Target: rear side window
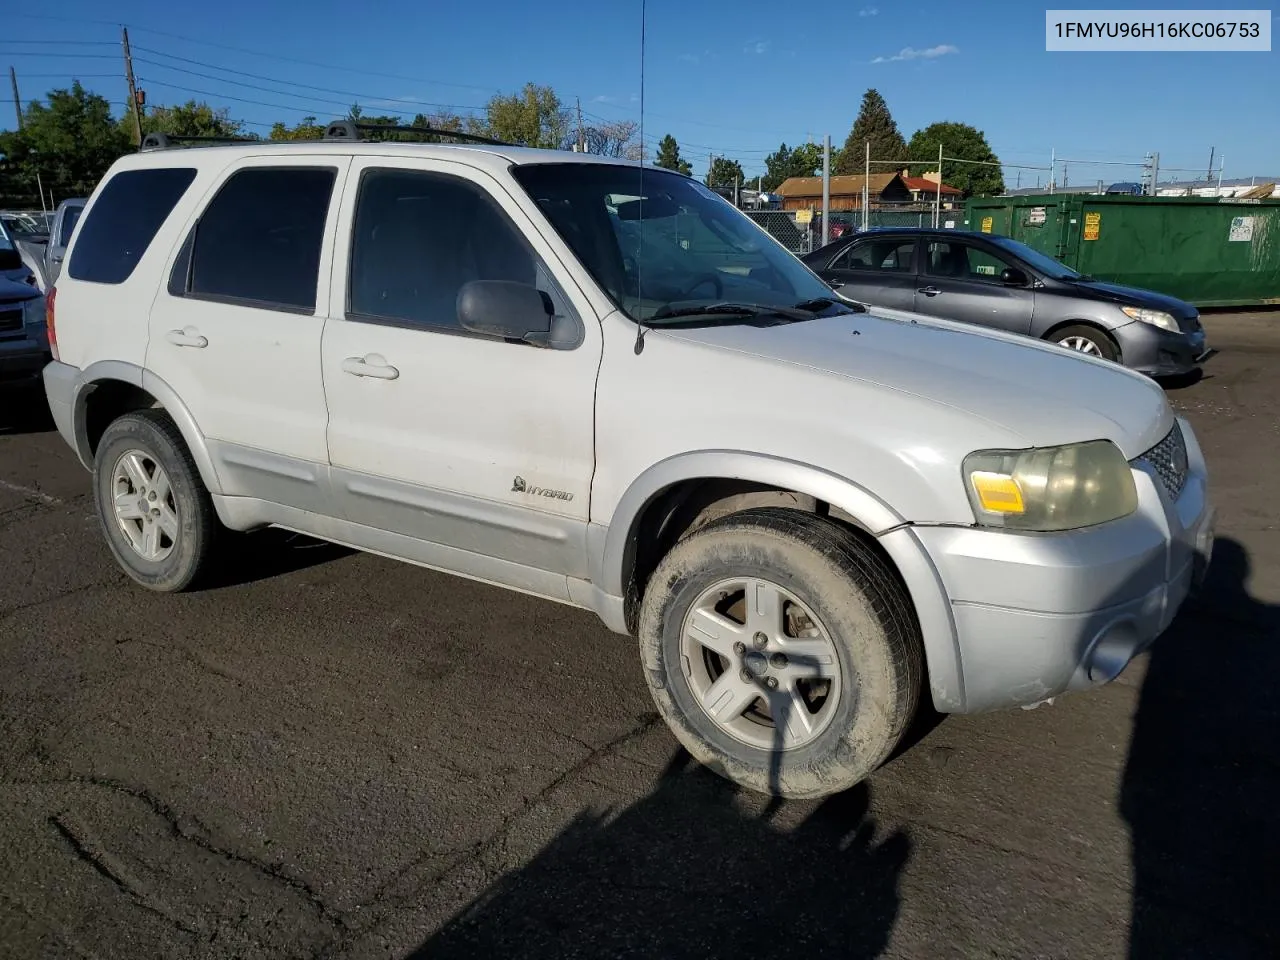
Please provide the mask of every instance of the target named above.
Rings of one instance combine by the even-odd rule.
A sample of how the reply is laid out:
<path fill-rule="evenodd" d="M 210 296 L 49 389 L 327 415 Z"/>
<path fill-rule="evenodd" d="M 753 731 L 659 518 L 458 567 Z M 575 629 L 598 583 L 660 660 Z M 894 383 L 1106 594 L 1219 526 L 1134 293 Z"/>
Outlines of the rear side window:
<path fill-rule="evenodd" d="M 78 237 L 67 272 L 72 279 L 117 285 L 128 279 L 163 223 L 194 179 L 197 172 L 191 168 L 155 168 L 151 169 L 122 171 L 108 181 L 93 206 L 92 213 L 78 229 Z"/>
<path fill-rule="evenodd" d="M 336 168 L 299 167 L 295 168 L 251 168 L 235 173 L 227 180 L 205 210 L 182 249 L 170 281 L 170 293 L 298 312 L 314 312 L 324 227 L 336 178 Z"/>

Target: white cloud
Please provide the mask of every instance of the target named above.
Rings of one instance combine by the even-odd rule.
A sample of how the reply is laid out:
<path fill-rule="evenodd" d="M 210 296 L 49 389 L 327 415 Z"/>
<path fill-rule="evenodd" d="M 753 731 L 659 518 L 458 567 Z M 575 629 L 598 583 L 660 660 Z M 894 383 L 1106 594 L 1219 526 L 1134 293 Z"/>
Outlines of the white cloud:
<path fill-rule="evenodd" d="M 959 53 L 959 48 L 950 44 L 941 44 L 927 49 L 903 48 L 898 54 L 887 57 L 880 56 L 873 59 L 871 63 L 876 64 L 880 63 L 906 61 L 920 59 L 932 59 L 946 55 Z"/>
<path fill-rule="evenodd" d="M 617 98 L 613 96 L 605 95 L 597 95 L 591 101 L 595 103 L 612 103 L 616 102 Z"/>
<path fill-rule="evenodd" d="M 680 55 L 678 59 L 684 62 L 697 65 L 700 61 L 700 57 L 695 54 L 685 53 Z"/>
<path fill-rule="evenodd" d="M 858 17 L 875 17 L 879 12 L 878 8 L 873 6 L 868 6 L 859 10 Z"/>
<path fill-rule="evenodd" d="M 763 40 L 765 41 L 754 41 L 750 43 L 744 48 L 744 52 L 749 53 L 753 53 L 759 55 L 766 53 L 770 49 L 771 41 Z"/>

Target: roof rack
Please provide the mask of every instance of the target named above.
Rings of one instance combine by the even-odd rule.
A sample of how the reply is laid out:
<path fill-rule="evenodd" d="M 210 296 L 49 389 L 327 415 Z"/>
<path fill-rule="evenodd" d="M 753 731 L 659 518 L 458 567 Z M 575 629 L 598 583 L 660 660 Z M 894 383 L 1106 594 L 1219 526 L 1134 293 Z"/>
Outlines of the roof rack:
<path fill-rule="evenodd" d="M 512 146 L 507 142 L 475 134 L 436 128 L 430 126 L 392 125 L 377 123 L 362 123 L 346 119 L 331 122 L 325 129 L 322 139 L 326 141 L 368 141 L 369 137 L 361 136 L 363 132 L 408 133 L 452 138 L 460 141 L 495 146 Z"/>
<path fill-rule="evenodd" d="M 169 149 L 180 144 L 193 143 L 225 144 L 230 143 L 250 143 L 263 142 L 254 138 L 234 136 L 194 136 L 170 134 L 159 132 L 153 132 L 145 135 L 139 147 L 140 151 Z"/>

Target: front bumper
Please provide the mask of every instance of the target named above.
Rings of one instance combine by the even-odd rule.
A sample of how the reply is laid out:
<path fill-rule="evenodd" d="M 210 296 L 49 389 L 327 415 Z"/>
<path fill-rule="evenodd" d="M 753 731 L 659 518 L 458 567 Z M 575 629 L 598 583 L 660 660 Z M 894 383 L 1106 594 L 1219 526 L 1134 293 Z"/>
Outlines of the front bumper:
<path fill-rule="evenodd" d="M 1120 347 L 1124 365 L 1152 377 L 1178 376 L 1193 372 L 1213 351 L 1208 347 L 1204 329 L 1200 325 L 1195 331 L 1174 333 L 1140 321 L 1135 321 L 1116 328 L 1113 332 Z"/>
<path fill-rule="evenodd" d="M 1176 501 L 1169 499 L 1152 468 L 1141 462 L 1133 467 L 1140 507 L 1129 517 L 1093 528 L 1062 534 L 1015 534 L 977 528 L 919 527 L 915 532 L 933 562 L 949 600 L 961 667 L 962 713 L 1033 704 L 1062 693 L 1110 682 L 1168 626 L 1197 581 L 1204 577 L 1213 548 L 1214 510 L 1208 501 L 1205 463 L 1189 424 L 1180 420 L 1187 448 L 1188 478 Z"/>

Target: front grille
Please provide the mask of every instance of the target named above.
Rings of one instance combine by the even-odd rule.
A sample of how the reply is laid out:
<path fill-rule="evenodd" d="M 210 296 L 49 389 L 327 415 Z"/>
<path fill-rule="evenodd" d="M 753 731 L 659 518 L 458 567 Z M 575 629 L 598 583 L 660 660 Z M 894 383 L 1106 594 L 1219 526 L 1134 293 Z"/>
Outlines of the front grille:
<path fill-rule="evenodd" d="M 9 332 L 21 330 L 23 326 L 24 318 L 22 307 L 20 307 L 16 309 L 10 309 L 0 308 L 0 332 Z"/>
<path fill-rule="evenodd" d="M 1172 500 L 1176 500 L 1182 491 L 1188 477 L 1188 463 L 1185 442 L 1179 423 L 1175 421 L 1173 428 L 1162 440 L 1139 457 L 1153 467 L 1164 489 Z"/>

